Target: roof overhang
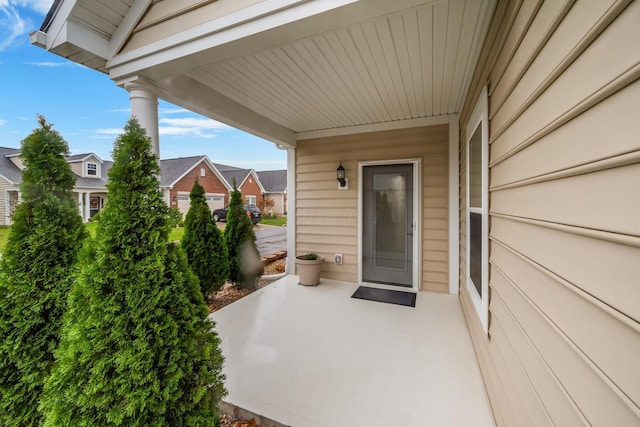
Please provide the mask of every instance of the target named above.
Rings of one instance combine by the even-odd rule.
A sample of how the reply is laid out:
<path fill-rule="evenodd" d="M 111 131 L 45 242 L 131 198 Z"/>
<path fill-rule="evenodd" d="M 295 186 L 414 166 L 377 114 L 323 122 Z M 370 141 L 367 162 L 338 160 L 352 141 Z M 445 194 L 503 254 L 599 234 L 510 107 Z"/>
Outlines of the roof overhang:
<path fill-rule="evenodd" d="M 139 79 L 151 84 L 159 97 L 182 107 L 272 141 L 282 148 L 295 147 L 298 139 L 347 133 L 354 129 L 374 129 L 389 126 L 410 126 L 460 112 L 496 0 L 249 0 L 187 1 L 181 10 L 175 3 L 146 0 L 123 0 L 116 2 L 101 2 L 97 0 L 62 0 L 54 3 L 55 11 L 40 31 L 32 34 L 33 43 L 57 54 L 108 74 L 119 86 Z"/>

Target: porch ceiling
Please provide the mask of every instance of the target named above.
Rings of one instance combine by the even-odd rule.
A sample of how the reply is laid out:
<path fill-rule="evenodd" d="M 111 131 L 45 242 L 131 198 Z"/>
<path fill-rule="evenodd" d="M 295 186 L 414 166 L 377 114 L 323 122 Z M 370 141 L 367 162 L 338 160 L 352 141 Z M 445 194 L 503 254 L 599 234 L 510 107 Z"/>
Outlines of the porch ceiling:
<path fill-rule="evenodd" d="M 467 89 L 495 0 L 395 0 L 361 0 L 301 1 L 267 0 L 252 8 L 274 7 L 267 13 L 230 25 L 237 14 L 226 18 L 228 28 L 214 20 L 142 47 L 120 53 L 140 20 L 154 3 L 150 0 L 120 0 L 112 2 L 93 0 L 66 0 L 61 2 L 59 14 L 51 22 L 54 32 L 45 29 L 47 40 L 39 44 L 58 54 L 109 74 L 119 84 L 133 77 L 142 77 L 156 85 L 159 97 L 202 114 L 278 142 L 289 144 L 314 132 L 444 115 L 458 112 Z M 85 38 L 63 30 L 65 25 L 83 30 Z M 89 43 L 88 33 L 97 40 Z"/>
<path fill-rule="evenodd" d="M 314 130 L 337 128 L 448 114 L 457 112 L 475 59 L 472 49 L 482 3 L 474 0 L 462 0 L 423 5 L 289 42 L 285 44 L 198 67 L 184 73 L 191 78 L 297 133 Z"/>

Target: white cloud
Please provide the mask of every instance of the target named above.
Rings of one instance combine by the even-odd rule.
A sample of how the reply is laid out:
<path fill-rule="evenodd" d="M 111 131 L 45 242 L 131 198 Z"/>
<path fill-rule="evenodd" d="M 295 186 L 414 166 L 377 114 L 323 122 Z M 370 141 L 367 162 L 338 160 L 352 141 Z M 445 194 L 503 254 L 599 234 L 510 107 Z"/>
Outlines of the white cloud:
<path fill-rule="evenodd" d="M 8 123 L 8 121 L 4 119 L 0 119 L 0 126 L 3 126 Z"/>
<path fill-rule="evenodd" d="M 100 135 L 118 135 L 122 133 L 123 133 L 123 129 L 119 128 L 101 128 L 103 129 L 98 129 L 97 128 L 96 133 Z"/>
<path fill-rule="evenodd" d="M 159 131 L 160 135 L 188 136 L 192 136 L 204 138 L 212 138 L 216 136 L 210 131 L 231 129 L 229 126 L 211 119 L 191 117 L 192 118 L 163 118 L 159 119 Z"/>
<path fill-rule="evenodd" d="M 41 13 L 46 14 L 50 9 L 53 3 L 53 0 L 24 0 L 20 1 L 14 1 L 14 3 L 20 4 L 31 9 Z"/>
<path fill-rule="evenodd" d="M 58 62 L 48 61 L 45 61 L 41 62 L 27 62 L 24 64 L 29 65 L 30 65 L 42 67 L 71 67 L 76 66 L 76 64 L 71 62 Z"/>
<path fill-rule="evenodd" d="M 19 38 L 24 35 L 26 37 L 27 30 L 31 25 L 21 17 L 13 1 L 5 0 L 0 0 L 0 52 L 15 44 Z"/>
<path fill-rule="evenodd" d="M 180 114 L 189 113 L 189 110 L 182 108 L 159 108 L 159 113 L 160 115 L 167 114 Z"/>
<path fill-rule="evenodd" d="M 31 15 L 35 12 L 40 16 L 33 18 L 41 21 L 49 10 L 52 5 L 54 0 L 0 0 L 0 52 L 18 43 L 28 43 L 27 34 L 38 27 L 25 16 L 29 13 L 26 9 L 32 10 Z"/>
<path fill-rule="evenodd" d="M 113 109 L 107 111 L 110 113 L 125 113 L 129 114 L 130 112 L 130 108 L 116 108 L 118 109 Z"/>

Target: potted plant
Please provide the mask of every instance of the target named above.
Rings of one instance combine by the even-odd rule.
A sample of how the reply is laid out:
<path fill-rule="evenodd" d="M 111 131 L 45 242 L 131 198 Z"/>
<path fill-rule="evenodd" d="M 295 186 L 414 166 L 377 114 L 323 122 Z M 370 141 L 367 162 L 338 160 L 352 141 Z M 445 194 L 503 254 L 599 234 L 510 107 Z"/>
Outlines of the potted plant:
<path fill-rule="evenodd" d="M 316 286 L 319 282 L 320 274 L 324 258 L 314 253 L 309 253 L 297 256 L 296 259 L 297 271 L 299 276 L 300 284 L 307 286 Z"/>

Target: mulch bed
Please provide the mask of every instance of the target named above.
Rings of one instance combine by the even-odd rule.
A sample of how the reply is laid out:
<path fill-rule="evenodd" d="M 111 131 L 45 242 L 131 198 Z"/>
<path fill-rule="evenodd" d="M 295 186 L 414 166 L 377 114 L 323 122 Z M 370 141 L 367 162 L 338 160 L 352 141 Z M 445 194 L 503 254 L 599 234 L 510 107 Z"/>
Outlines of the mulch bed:
<path fill-rule="evenodd" d="M 226 414 L 220 414 L 220 421 L 218 425 L 220 427 L 259 427 L 255 419 L 248 420 L 236 420 L 233 416 Z"/>
<path fill-rule="evenodd" d="M 214 296 L 210 298 L 207 304 L 210 313 L 214 312 L 239 299 L 273 282 L 273 280 L 265 280 L 261 279 L 258 284 L 257 288 L 253 290 L 239 288 L 227 282 Z M 265 265 L 264 275 L 270 275 L 284 272 L 285 264 L 285 259 L 280 259 Z"/>

